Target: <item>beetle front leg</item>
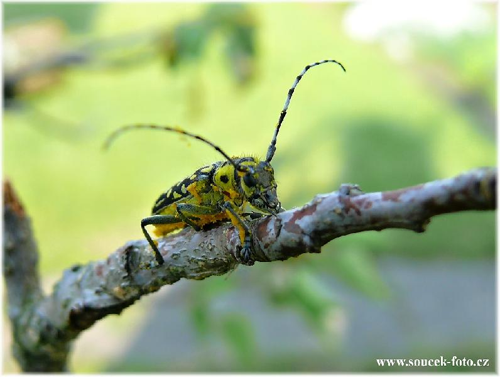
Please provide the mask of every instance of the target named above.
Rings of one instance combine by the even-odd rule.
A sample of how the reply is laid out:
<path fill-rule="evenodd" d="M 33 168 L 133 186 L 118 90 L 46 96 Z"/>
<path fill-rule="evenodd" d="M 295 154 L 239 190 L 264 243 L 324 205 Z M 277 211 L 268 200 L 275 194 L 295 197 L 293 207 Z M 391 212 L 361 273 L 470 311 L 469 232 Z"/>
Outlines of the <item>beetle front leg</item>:
<path fill-rule="evenodd" d="M 231 220 L 232 224 L 238 229 L 241 243 L 242 243 L 242 248 L 239 253 L 240 253 L 239 258 L 243 264 L 252 266 L 254 262 L 251 257 L 252 255 L 252 235 L 250 230 L 248 226 L 243 219 L 239 216 L 234 207 L 232 203 L 226 201 L 222 206 L 228 216 Z"/>

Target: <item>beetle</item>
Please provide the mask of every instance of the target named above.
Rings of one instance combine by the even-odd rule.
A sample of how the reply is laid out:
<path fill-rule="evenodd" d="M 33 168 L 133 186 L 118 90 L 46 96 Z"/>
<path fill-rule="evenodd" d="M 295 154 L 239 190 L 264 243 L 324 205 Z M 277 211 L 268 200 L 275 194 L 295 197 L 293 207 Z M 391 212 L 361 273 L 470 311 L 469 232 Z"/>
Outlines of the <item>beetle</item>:
<path fill-rule="evenodd" d="M 265 160 L 261 160 L 255 157 L 230 157 L 218 146 L 204 138 L 176 127 L 141 124 L 122 127 L 113 132 L 107 139 L 104 145 L 106 150 L 119 135 L 130 130 L 147 129 L 175 132 L 203 142 L 219 152 L 226 159 L 203 167 L 197 170 L 190 176 L 182 180 L 160 195 L 153 207 L 151 216 L 142 219 L 141 226 L 144 235 L 155 254 L 158 265 L 164 264 L 164 259 L 146 228 L 149 224 L 155 226 L 154 233 L 158 238 L 188 226 L 200 231 L 212 224 L 229 220 L 238 230 L 242 247 L 237 253 L 237 257 L 242 264 L 252 265 L 252 234 L 246 218 L 264 215 L 275 215 L 283 210 L 277 195 L 277 187 L 271 162 L 275 153 L 278 134 L 285 118 L 295 89 L 302 78 L 310 68 L 326 63 L 336 63 L 345 72 L 344 66 L 336 60 L 328 59 L 307 65 L 297 77 L 288 92 L 284 107 L 280 114 Z"/>

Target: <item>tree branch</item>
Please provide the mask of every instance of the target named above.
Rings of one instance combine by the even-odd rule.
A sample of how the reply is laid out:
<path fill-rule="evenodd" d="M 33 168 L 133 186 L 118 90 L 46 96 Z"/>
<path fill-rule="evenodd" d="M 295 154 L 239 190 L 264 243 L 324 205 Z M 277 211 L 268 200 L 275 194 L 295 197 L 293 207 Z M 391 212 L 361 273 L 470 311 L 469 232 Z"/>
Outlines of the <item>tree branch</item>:
<path fill-rule="evenodd" d="M 32 234 L 30 221 L 25 212 L 23 207 L 8 181 L 4 184 L 4 254 L 3 271 L 7 286 L 8 312 L 12 324 L 13 338 L 13 353 L 23 371 L 31 372 L 50 371 L 61 371 L 66 370 L 66 361 L 70 343 L 63 344 L 53 350 L 45 333 L 50 331 L 50 319 L 37 316 L 37 306 L 44 300 L 38 272 L 38 249 Z"/>
<path fill-rule="evenodd" d="M 71 342 L 80 333 L 108 314 L 117 314 L 144 295 L 159 290 L 163 285 L 172 284 L 183 278 L 201 280 L 213 275 L 225 274 L 238 266 L 237 250 L 241 247 L 238 232 L 231 224 L 225 224 L 206 231 L 197 232 L 190 228 L 159 240 L 159 249 L 166 260 L 164 265 L 157 266 L 152 251 L 145 240 L 131 241 L 110 255 L 106 260 L 93 262 L 66 270 L 50 296 L 42 297 L 37 276 L 36 246 L 30 235 L 29 222 L 22 209 L 16 207 L 17 200 L 6 198 L 4 210 L 5 228 L 5 277 L 7 282 L 10 316 L 14 326 L 15 355 L 24 371 L 51 371 L 64 370 Z M 319 253 L 323 245 L 336 238 L 357 232 L 398 228 L 423 232 L 432 217 L 442 214 L 470 210 L 492 210 L 496 208 L 496 168 L 483 168 L 470 171 L 459 176 L 394 191 L 364 194 L 356 185 L 342 185 L 337 192 L 317 196 L 305 206 L 251 222 L 254 238 L 254 261 L 266 262 L 284 260 L 305 253 Z"/>

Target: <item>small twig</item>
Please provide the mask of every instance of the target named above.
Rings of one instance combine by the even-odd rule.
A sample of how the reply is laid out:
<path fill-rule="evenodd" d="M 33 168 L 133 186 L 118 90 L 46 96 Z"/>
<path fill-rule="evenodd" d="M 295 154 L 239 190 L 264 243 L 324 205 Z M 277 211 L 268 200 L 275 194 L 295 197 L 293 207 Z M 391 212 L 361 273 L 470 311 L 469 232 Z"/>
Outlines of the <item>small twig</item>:
<path fill-rule="evenodd" d="M 158 290 L 164 285 L 173 284 L 182 278 L 200 280 L 213 275 L 222 275 L 232 270 L 239 264 L 234 251 L 241 247 L 237 230 L 228 223 L 210 230 L 197 232 L 190 228 L 159 240 L 159 249 L 165 259 L 165 265 L 157 266 L 153 253 L 145 240 L 129 242 L 106 259 L 66 270 L 50 296 L 43 298 L 38 287 L 38 277 L 35 284 L 25 275 L 36 276 L 36 247 L 29 234 L 29 223 L 16 201 L 5 205 L 6 265 L 5 269 L 11 310 L 18 314 L 10 316 L 14 323 L 16 357 L 25 371 L 64 370 L 71 341 L 80 333 L 108 314 L 117 314 L 144 295 Z M 492 210 L 496 208 L 496 168 L 481 168 L 452 178 L 394 191 L 364 194 L 356 185 L 342 185 L 339 191 L 324 195 L 319 195 L 302 207 L 254 221 L 252 225 L 254 237 L 254 261 L 265 262 L 284 260 L 305 253 L 319 253 L 323 245 L 336 238 L 357 232 L 398 228 L 423 232 L 431 217 L 447 213 L 471 210 Z M 25 238 L 14 238 L 25 225 Z M 13 294 L 16 289 L 21 291 L 18 295 Z"/>

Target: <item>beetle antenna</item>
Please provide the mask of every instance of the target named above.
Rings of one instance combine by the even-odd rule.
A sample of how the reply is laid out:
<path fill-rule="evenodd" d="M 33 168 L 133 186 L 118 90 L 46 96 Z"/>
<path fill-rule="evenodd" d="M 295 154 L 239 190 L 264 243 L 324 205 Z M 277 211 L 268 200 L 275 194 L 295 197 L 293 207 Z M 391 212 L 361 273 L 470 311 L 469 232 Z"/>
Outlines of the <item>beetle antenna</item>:
<path fill-rule="evenodd" d="M 177 127 L 164 126 L 154 125 L 131 125 L 122 127 L 114 131 L 106 140 L 103 146 L 103 150 L 107 150 L 117 137 L 123 133 L 131 130 L 142 129 L 149 129 L 169 131 L 178 133 L 201 141 L 207 144 L 216 150 L 221 154 L 239 171 L 245 172 L 247 171 L 246 167 L 237 165 L 220 147 L 216 145 L 204 138 L 198 135 L 193 134 L 183 130 Z"/>
<path fill-rule="evenodd" d="M 266 162 L 270 162 L 275 154 L 276 148 L 277 137 L 284 119 L 287 113 L 288 108 L 293 94 L 298 84 L 307 71 L 311 68 L 325 63 L 337 63 L 346 73 L 346 70 L 343 65 L 335 60 L 324 60 L 307 65 L 300 74 L 296 77 L 295 81 L 292 86 L 289 90 L 283 109 L 280 114 L 273 138 L 267 152 Z"/>

